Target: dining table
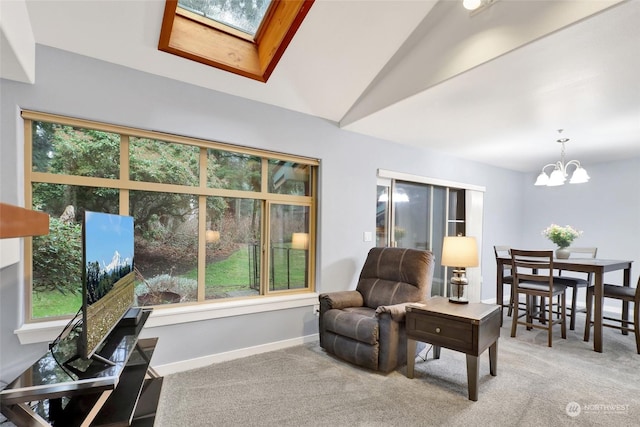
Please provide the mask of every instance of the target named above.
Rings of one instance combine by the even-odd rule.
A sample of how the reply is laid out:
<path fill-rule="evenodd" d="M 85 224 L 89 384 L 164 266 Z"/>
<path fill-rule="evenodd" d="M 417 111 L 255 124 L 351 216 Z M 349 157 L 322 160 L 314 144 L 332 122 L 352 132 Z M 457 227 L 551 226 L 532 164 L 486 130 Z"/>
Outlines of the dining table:
<path fill-rule="evenodd" d="M 613 260 L 593 258 L 576 258 L 562 259 L 554 258 L 553 263 L 554 269 L 566 271 L 586 273 L 593 273 L 594 284 L 594 350 L 597 352 L 603 352 L 603 334 L 604 274 L 610 272 L 623 270 L 623 286 L 630 286 L 632 260 Z M 503 307 L 503 280 L 505 267 L 509 267 L 512 261 L 510 257 L 501 256 L 496 258 L 497 264 L 496 293 L 497 304 Z M 623 320 L 628 320 L 628 302 L 623 303 Z"/>

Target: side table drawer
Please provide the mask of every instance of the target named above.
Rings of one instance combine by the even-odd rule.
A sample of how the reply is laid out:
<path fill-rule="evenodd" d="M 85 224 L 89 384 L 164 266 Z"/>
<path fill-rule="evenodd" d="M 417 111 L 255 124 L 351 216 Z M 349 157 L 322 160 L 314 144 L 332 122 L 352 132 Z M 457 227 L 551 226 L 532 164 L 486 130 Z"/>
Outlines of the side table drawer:
<path fill-rule="evenodd" d="M 415 339 L 435 345 L 467 353 L 473 351 L 473 325 L 468 322 L 461 322 L 434 316 L 430 316 L 408 312 L 406 320 L 407 335 L 411 338 Z"/>

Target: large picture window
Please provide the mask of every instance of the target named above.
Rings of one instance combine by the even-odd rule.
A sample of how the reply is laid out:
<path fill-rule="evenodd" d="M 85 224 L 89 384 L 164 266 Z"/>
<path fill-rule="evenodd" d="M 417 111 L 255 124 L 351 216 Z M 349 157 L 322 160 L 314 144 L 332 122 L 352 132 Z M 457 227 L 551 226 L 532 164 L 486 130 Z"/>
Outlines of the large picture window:
<path fill-rule="evenodd" d="M 25 240 L 25 265 L 28 289 L 26 297 L 28 320 L 45 320 L 73 315 L 81 305 L 81 220 L 85 210 L 134 216 L 135 224 L 135 248 L 136 294 L 138 305 L 196 304 L 208 301 L 261 297 L 285 293 L 313 292 L 314 288 L 314 257 L 317 160 L 206 141 L 28 111 L 22 111 L 25 124 L 25 197 L 27 206 L 50 215 L 50 234 Z"/>

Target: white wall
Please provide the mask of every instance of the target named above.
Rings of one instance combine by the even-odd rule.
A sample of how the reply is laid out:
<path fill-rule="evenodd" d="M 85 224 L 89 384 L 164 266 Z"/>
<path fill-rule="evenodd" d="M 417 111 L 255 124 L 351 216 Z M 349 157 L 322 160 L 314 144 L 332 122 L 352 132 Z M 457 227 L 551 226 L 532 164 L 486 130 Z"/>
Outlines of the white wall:
<path fill-rule="evenodd" d="M 23 205 L 23 146 L 21 108 L 225 142 L 312 157 L 320 159 L 317 291 L 324 292 L 354 288 L 356 279 L 371 242 L 363 242 L 363 231 L 375 232 L 376 172 L 378 168 L 467 183 L 486 187 L 483 234 L 482 299 L 495 299 L 495 264 L 492 248 L 494 244 L 517 244 L 534 238 L 538 225 L 526 225 L 526 219 L 532 216 L 534 190 L 530 184 L 530 177 L 518 173 L 445 156 L 435 152 L 397 145 L 339 129 L 335 123 L 189 85 L 54 49 L 37 46 L 36 83 L 32 85 L 0 79 L 0 201 Z M 159 344 L 154 355 L 154 365 L 165 365 L 273 343 L 293 340 L 317 333 L 317 321 L 310 306 L 152 328 L 147 335 L 159 336 Z M 21 265 L 17 264 L 0 270 L 0 380 L 9 381 L 46 351 L 46 344 L 20 345 L 14 331 L 22 325 Z M 597 172 L 589 167 L 593 182 L 597 182 Z M 587 230 L 588 224 L 582 222 L 575 225 Z M 542 224 L 548 222 L 546 217 L 538 220 Z M 453 118 L 452 126 L 457 125 L 457 118 Z"/>

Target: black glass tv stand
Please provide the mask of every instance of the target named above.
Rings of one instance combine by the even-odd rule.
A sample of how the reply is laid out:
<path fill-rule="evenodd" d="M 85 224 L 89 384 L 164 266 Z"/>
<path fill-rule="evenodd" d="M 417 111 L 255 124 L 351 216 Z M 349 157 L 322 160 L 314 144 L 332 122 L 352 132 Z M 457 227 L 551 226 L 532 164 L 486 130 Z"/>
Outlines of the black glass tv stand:
<path fill-rule="evenodd" d="M 116 363 L 108 359 L 97 354 L 92 354 L 90 360 L 92 363 L 92 368 L 98 365 L 95 364 L 101 364 L 105 369 L 110 366 L 115 366 Z M 84 373 L 83 371 L 79 370 L 74 366 L 74 362 L 80 359 L 80 355 L 75 355 L 63 363 L 64 367 L 80 377 L 82 377 Z"/>
<path fill-rule="evenodd" d="M 56 354 L 55 350 L 48 352 L 0 392 L 1 410 L 8 419 L 18 426 L 56 426 L 153 425 L 163 379 L 149 366 L 158 338 L 139 339 L 138 336 L 150 314 L 151 309 L 144 309 L 139 322 L 134 327 L 128 322 L 119 323 L 96 354 L 112 363 L 108 365 L 92 360 L 76 361 L 87 365 L 70 369 L 59 361 L 65 361 L 63 354 Z M 57 352 L 63 352 L 64 346 Z M 69 343 L 72 348 L 76 343 Z"/>

